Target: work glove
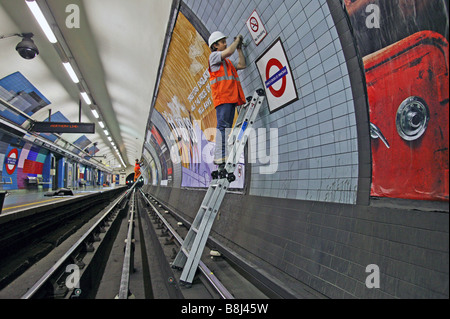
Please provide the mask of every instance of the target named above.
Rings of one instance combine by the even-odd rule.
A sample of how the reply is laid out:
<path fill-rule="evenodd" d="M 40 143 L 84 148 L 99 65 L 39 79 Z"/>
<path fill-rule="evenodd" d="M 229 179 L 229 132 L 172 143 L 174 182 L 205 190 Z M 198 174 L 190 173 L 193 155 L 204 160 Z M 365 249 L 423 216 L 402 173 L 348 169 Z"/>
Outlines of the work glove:
<path fill-rule="evenodd" d="M 239 42 L 237 46 L 237 49 L 242 49 L 243 40 L 243 36 L 241 35 L 238 36 L 234 38 L 236 39 L 234 40 L 239 39 Z"/>

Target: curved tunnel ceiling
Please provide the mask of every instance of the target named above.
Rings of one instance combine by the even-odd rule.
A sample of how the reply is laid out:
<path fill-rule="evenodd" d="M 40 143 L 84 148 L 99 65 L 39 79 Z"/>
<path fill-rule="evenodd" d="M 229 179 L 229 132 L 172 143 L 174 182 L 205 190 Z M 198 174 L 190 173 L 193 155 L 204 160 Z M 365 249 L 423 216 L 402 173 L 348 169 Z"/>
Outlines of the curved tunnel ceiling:
<path fill-rule="evenodd" d="M 146 127 L 172 3 L 171 1 L 148 0 L 138 0 L 128 1 L 124 10 L 124 2 L 120 0 L 51 0 L 43 1 L 37 0 L 43 11 L 57 26 L 56 34 L 67 46 L 73 58 L 69 60 L 79 69 L 81 81 L 87 87 L 91 98 L 127 166 L 134 165 L 134 158 L 140 158 L 144 141 Z M 40 51 L 39 56 L 32 60 L 26 60 L 20 57 L 15 50 L 20 37 L 12 37 L 0 40 L 0 59 L 2 64 L 0 79 L 18 71 L 35 86 L 51 103 L 32 115 L 33 120 L 42 121 L 48 117 L 50 109 L 52 114 L 60 112 L 71 122 L 79 122 L 79 111 L 80 89 L 69 77 L 63 66 L 55 45 L 49 42 L 28 8 L 24 0 L 2 0 L 0 4 L 0 25 L 1 35 L 30 32 L 34 34 L 33 39 Z M 99 151 L 95 156 L 106 156 L 103 162 L 113 167 L 121 163 L 110 142 L 87 104 L 83 101 L 81 122 L 96 123 L 96 133 L 86 135 L 91 142 L 97 144 Z M 65 20 L 76 22 L 76 12 L 70 9 L 74 7 L 79 10 L 79 27 L 69 28 Z M 72 143 L 84 134 L 62 134 L 63 138 Z"/>

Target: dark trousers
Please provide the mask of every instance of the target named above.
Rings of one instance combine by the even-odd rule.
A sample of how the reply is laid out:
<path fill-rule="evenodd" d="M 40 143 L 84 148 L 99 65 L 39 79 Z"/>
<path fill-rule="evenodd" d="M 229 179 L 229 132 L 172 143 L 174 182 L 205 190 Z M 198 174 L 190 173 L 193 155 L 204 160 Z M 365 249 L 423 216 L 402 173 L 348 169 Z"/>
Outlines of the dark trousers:
<path fill-rule="evenodd" d="M 216 145 L 215 152 L 215 161 L 225 160 L 226 156 L 226 143 L 227 139 L 226 130 L 232 128 L 233 123 L 236 109 L 236 104 L 223 104 L 216 107 L 217 125 Z"/>

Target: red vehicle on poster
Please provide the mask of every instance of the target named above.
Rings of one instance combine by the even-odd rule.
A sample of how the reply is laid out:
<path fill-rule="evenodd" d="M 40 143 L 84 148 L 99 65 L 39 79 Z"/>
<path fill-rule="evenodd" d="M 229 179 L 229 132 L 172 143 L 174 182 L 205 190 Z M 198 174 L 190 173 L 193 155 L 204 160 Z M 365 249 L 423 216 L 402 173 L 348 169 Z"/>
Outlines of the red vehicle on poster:
<path fill-rule="evenodd" d="M 370 120 L 372 143 L 372 196 L 428 200 L 441 200 L 448 201 L 449 195 L 449 45 L 446 39 L 438 33 L 430 31 L 420 31 L 398 42 L 365 57 L 364 61 L 370 110 Z"/>

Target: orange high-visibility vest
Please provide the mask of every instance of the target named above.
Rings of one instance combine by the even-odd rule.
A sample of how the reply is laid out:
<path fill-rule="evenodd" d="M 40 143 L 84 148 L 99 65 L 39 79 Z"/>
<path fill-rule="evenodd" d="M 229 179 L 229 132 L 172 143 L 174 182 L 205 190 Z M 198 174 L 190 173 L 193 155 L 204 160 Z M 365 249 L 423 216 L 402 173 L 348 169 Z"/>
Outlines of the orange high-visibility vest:
<path fill-rule="evenodd" d="M 139 163 L 135 163 L 134 171 L 135 171 L 134 181 L 136 181 L 141 174 L 140 169 L 140 165 Z"/>
<path fill-rule="evenodd" d="M 239 78 L 237 71 L 229 59 L 224 59 L 218 71 L 214 72 L 213 73 L 209 67 L 211 90 L 211 94 L 213 99 L 213 103 L 215 107 L 227 103 L 235 103 L 239 105 L 245 104 L 246 100 Z"/>

